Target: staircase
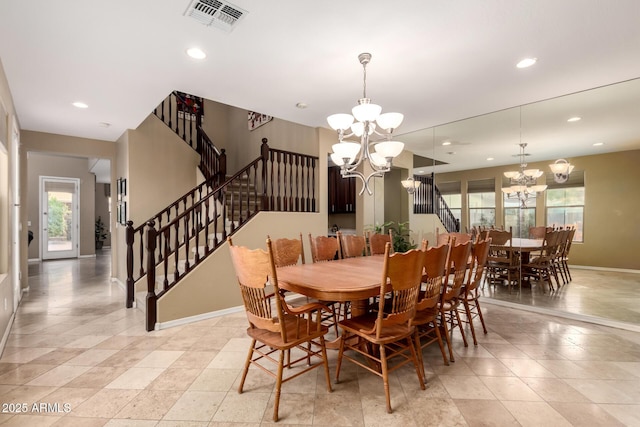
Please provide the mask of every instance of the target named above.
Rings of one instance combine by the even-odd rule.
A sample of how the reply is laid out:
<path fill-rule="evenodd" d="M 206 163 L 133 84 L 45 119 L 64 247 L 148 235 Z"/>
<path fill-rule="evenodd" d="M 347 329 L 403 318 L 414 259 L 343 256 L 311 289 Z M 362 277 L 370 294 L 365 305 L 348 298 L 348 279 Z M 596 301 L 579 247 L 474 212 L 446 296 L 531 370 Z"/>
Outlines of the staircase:
<path fill-rule="evenodd" d="M 132 307 L 134 300 L 141 298 L 134 295 L 136 283 L 145 283 L 144 305 L 146 312 L 146 330 L 154 330 L 157 318 L 157 302 L 198 265 L 203 262 L 226 240 L 260 211 L 301 212 L 316 212 L 316 190 L 318 179 L 318 157 L 269 148 L 266 137 L 262 141 L 260 156 L 232 176 L 226 176 L 226 153 L 216 148 L 201 127 L 202 99 L 178 92 L 173 92 L 153 113 L 201 155 L 200 168 L 206 180 L 188 192 L 148 220 L 136 227 L 130 220 L 126 227 L 127 296 L 126 307 Z"/>
<path fill-rule="evenodd" d="M 436 214 L 448 232 L 460 232 L 460 223 L 454 216 L 435 184 L 433 173 L 431 176 L 415 175 L 413 177 L 415 181 L 419 181 L 421 184 L 416 190 L 413 197 L 414 209 L 414 214 Z"/>

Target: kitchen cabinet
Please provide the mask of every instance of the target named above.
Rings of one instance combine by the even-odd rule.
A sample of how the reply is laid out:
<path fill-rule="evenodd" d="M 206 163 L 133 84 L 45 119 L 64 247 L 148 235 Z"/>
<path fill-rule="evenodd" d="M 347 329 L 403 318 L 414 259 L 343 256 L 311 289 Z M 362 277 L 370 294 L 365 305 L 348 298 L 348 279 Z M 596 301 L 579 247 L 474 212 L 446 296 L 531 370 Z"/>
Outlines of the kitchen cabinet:
<path fill-rule="evenodd" d="M 340 167 L 329 167 L 328 180 L 328 213 L 355 213 L 356 195 L 356 178 L 343 178 L 340 174 Z"/>

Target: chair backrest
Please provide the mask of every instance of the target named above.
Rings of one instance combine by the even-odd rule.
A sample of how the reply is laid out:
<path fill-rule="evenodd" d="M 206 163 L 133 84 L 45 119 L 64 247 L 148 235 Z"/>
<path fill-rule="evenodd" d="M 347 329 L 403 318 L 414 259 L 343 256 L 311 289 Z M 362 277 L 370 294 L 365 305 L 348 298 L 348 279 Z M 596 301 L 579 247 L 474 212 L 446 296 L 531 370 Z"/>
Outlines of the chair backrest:
<path fill-rule="evenodd" d="M 309 236 L 313 263 L 325 261 L 330 261 L 335 259 L 337 254 L 339 259 L 341 257 L 340 244 L 340 240 L 336 237 L 319 236 L 313 237 L 310 233 Z"/>
<path fill-rule="evenodd" d="M 341 246 L 343 258 L 359 257 L 366 255 L 366 240 L 364 236 L 345 234 L 341 234 Z"/>
<path fill-rule="evenodd" d="M 382 255 L 385 253 L 385 249 L 386 243 L 391 243 L 392 241 L 391 234 L 370 233 L 368 238 L 369 242 L 369 255 Z"/>
<path fill-rule="evenodd" d="M 546 233 L 553 230 L 553 227 L 541 226 L 537 226 L 535 227 L 530 227 L 529 230 L 529 238 L 534 239 L 542 239 L 544 238 Z"/>
<path fill-rule="evenodd" d="M 408 330 L 411 328 L 411 321 L 415 315 L 418 295 L 420 289 L 426 248 L 423 244 L 421 249 L 415 249 L 402 253 L 390 254 L 391 244 L 387 243 L 385 247 L 385 256 L 381 280 L 381 291 L 380 295 L 378 317 L 374 327 L 377 339 L 381 337 L 385 328 L 405 324 Z"/>
<path fill-rule="evenodd" d="M 278 285 L 275 263 L 274 263 L 271 240 L 267 238 L 267 251 L 260 249 L 251 249 L 241 246 L 234 246 L 229 236 L 228 240 L 232 262 L 234 266 L 247 317 L 251 328 L 263 329 L 280 333 L 283 340 L 287 341 L 286 331 L 282 327 L 285 323 Z M 275 302 L 275 314 L 272 308 L 272 298 L 267 293 L 268 284 L 273 287 L 273 298 Z"/>
<path fill-rule="evenodd" d="M 436 307 L 438 302 L 440 301 L 443 284 L 445 283 L 446 271 L 446 263 L 450 248 L 447 244 L 429 248 L 426 252 L 424 260 L 424 274 L 422 278 L 424 291 L 420 292 L 419 300 L 416 306 L 417 310 L 425 310 Z"/>
<path fill-rule="evenodd" d="M 301 232 L 298 239 L 280 238 L 272 241 L 272 246 L 274 261 L 276 267 L 283 267 L 297 264 L 300 262 L 305 265 L 305 258 L 302 234 Z M 266 237 L 270 239 L 270 235 Z"/>
<path fill-rule="evenodd" d="M 504 230 L 492 229 L 488 231 L 487 237 L 492 239 L 492 244 L 497 245 L 504 245 L 512 240 L 512 227 L 510 227 L 508 231 Z"/>
<path fill-rule="evenodd" d="M 469 257 L 472 245 L 470 241 L 459 244 L 453 238 L 452 240 L 447 269 L 446 271 L 454 275 L 449 285 L 449 275 L 447 275 L 447 285 L 442 295 L 442 302 L 450 301 L 459 297 L 463 286 L 469 261 Z"/>
<path fill-rule="evenodd" d="M 469 272 L 467 282 L 465 286 L 465 292 L 469 293 L 477 289 L 482 280 L 483 273 L 488 259 L 492 240 L 490 237 L 485 240 L 477 241 L 472 249 L 472 260 L 473 258 L 472 266 Z"/>
<path fill-rule="evenodd" d="M 450 244 L 453 237 L 459 244 L 464 242 L 473 241 L 473 237 L 472 233 L 453 232 L 447 233 L 440 233 L 439 227 L 436 227 L 436 246 L 440 246 L 444 244 Z"/>

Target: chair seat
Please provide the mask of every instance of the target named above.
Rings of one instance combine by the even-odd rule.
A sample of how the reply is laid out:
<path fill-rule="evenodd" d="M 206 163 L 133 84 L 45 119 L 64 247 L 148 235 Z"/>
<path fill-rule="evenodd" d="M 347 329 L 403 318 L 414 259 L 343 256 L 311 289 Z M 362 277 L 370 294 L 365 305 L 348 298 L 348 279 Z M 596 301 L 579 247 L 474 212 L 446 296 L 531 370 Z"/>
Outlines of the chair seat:
<path fill-rule="evenodd" d="M 318 331 L 316 322 L 303 320 L 296 316 L 286 315 L 285 318 L 287 342 L 284 342 L 280 332 L 272 332 L 264 329 L 248 328 L 247 333 L 250 337 L 264 343 L 270 347 L 280 349 L 289 349 L 306 342 L 324 335 L 328 332 L 328 328 L 322 324 Z"/>
<path fill-rule="evenodd" d="M 408 328 L 406 324 L 396 325 L 384 325 L 383 334 L 377 339 L 375 331 L 369 334 L 365 332 L 373 329 L 378 316 L 378 314 L 374 312 L 365 315 L 340 321 L 339 326 L 343 329 L 358 336 L 365 337 L 370 342 L 376 344 L 385 344 L 392 343 L 410 336 L 414 334 L 414 327 Z"/>
<path fill-rule="evenodd" d="M 417 311 L 412 323 L 417 326 L 423 325 L 431 322 L 435 320 L 439 313 L 437 306 L 432 308 Z"/>

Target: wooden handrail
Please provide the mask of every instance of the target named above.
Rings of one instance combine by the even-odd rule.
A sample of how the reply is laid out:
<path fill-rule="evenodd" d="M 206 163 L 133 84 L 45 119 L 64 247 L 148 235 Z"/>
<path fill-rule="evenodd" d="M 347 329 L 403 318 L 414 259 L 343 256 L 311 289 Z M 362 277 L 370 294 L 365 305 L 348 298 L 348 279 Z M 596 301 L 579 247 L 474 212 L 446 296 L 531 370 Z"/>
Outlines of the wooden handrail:
<path fill-rule="evenodd" d="M 416 190 L 413 197 L 414 205 L 414 214 L 436 214 L 439 218 L 448 232 L 460 232 L 460 224 L 451 211 L 435 183 L 433 175 L 427 176 L 414 175 L 414 179 L 422 183 Z"/>

